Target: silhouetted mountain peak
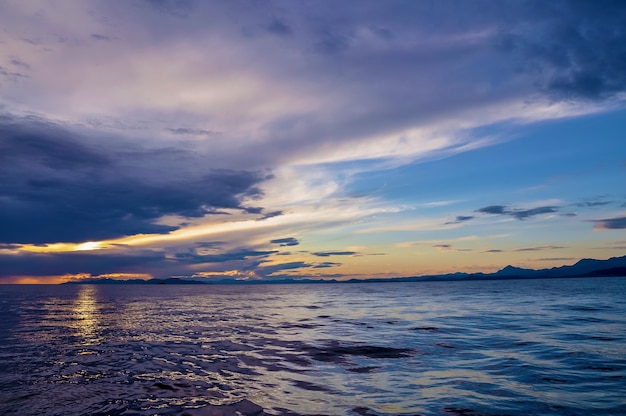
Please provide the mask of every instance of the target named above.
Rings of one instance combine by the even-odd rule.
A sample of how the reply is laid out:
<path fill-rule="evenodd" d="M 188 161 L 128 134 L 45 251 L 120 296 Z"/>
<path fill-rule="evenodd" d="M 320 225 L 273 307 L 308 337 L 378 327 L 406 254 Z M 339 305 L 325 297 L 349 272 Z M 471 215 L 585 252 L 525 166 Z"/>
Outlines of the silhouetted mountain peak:
<path fill-rule="evenodd" d="M 585 258 L 580 260 L 571 266 L 564 266 L 559 269 L 564 270 L 573 275 L 575 274 L 580 275 L 589 273 L 601 269 L 605 269 L 626 267 L 626 255 L 621 257 L 613 257 L 606 260 L 601 260 Z"/>
<path fill-rule="evenodd" d="M 534 270 L 521 268 L 509 265 L 507 265 L 507 266 L 495 273 L 495 275 L 520 275 L 525 274 L 531 272 L 531 273 L 536 271 Z"/>

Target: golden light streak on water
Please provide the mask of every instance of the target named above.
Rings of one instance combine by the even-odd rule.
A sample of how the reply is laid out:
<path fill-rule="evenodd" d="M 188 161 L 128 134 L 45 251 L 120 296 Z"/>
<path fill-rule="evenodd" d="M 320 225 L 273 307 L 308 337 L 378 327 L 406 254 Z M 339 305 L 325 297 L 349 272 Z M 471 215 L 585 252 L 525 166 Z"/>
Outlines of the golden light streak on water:
<path fill-rule="evenodd" d="M 77 298 L 73 306 L 73 311 L 74 315 L 77 319 L 75 324 L 75 328 L 78 334 L 83 340 L 83 345 L 91 345 L 100 342 L 98 334 L 98 330 L 100 323 L 98 317 L 98 308 L 96 296 L 97 287 L 90 285 L 82 285 Z"/>

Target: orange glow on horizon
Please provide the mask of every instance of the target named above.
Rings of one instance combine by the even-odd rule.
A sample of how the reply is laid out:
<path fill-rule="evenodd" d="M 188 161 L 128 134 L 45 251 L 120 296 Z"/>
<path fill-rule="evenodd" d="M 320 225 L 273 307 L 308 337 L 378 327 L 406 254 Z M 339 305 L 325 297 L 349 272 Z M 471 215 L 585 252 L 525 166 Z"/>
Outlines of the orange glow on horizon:
<path fill-rule="evenodd" d="M 60 284 L 74 281 L 78 281 L 88 279 L 100 279 L 107 278 L 115 280 L 124 280 L 135 279 L 148 280 L 154 277 L 152 275 L 145 273 L 113 273 L 98 275 L 94 276 L 88 273 L 79 273 L 77 274 L 69 274 L 53 276 L 16 276 L 3 282 L 7 284 Z"/>
<path fill-rule="evenodd" d="M 68 281 L 67 276 L 17 276 L 2 282 L 9 284 L 59 284 L 64 283 Z"/>

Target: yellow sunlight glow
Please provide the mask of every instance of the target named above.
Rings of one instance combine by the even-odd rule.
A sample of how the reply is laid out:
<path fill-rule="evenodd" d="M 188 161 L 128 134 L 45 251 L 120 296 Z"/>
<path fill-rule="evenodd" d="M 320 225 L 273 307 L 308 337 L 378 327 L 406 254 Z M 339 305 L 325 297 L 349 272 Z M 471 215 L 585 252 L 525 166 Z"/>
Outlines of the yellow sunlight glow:
<path fill-rule="evenodd" d="M 285 218 L 275 217 L 264 221 L 248 220 L 216 224 L 208 224 L 188 227 L 174 231 L 168 234 L 140 234 L 109 241 L 112 244 L 121 244 L 134 246 L 155 243 L 171 241 L 176 241 L 206 236 L 214 234 L 269 227 L 285 221 Z"/>
<path fill-rule="evenodd" d="M 86 242 L 76 246 L 73 251 L 82 251 L 95 250 L 101 248 L 101 243 L 99 242 Z"/>

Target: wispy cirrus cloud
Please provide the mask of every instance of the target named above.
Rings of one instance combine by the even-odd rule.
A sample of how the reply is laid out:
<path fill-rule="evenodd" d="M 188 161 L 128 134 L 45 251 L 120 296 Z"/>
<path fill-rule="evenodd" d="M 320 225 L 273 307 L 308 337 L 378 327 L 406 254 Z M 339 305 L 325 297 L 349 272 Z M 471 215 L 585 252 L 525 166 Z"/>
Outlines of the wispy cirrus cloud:
<path fill-rule="evenodd" d="M 547 258 L 538 258 L 533 260 L 538 261 L 545 262 L 564 261 L 570 261 L 577 260 L 577 258 L 573 257 L 551 257 Z"/>
<path fill-rule="evenodd" d="M 453 244 L 449 243 L 439 243 L 432 246 L 437 249 L 446 251 L 469 252 L 496 253 L 513 252 L 539 252 L 544 251 L 565 249 L 568 247 L 562 246 L 551 245 L 543 246 L 527 247 L 512 249 L 488 248 L 460 248 Z"/>
<path fill-rule="evenodd" d="M 549 245 L 551 246 L 545 246 L 527 247 L 515 249 L 514 251 L 517 252 L 538 251 L 553 250 L 565 249 L 567 247 L 563 246 L 555 246 Z"/>
<path fill-rule="evenodd" d="M 595 247 L 596 250 L 615 250 L 626 251 L 626 240 L 619 240 L 615 241 L 611 241 L 600 247 Z"/>
<path fill-rule="evenodd" d="M 176 135 L 191 136 L 208 136 L 219 135 L 222 133 L 215 131 L 196 128 L 183 127 L 171 128 L 168 127 L 163 129 L 168 132 Z"/>

